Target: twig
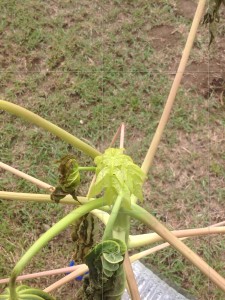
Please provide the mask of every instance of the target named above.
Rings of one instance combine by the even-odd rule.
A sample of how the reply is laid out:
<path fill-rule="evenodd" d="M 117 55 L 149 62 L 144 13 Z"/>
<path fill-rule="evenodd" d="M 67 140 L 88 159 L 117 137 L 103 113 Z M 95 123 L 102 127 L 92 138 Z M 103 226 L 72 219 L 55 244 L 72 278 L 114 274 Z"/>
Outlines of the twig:
<path fill-rule="evenodd" d="M 29 175 L 10 166 L 2 162 L 0 162 L 0 166 L 1 168 L 14 174 L 31 182 L 41 188 L 46 189 L 51 192 L 54 191 L 55 188 L 52 186 L 44 182 Z"/>
<path fill-rule="evenodd" d="M 135 278 L 131 263 L 131 260 L 130 262 L 128 251 L 126 251 L 125 255 L 124 264 L 124 268 L 126 275 L 126 281 L 127 279 L 129 293 L 132 300 L 141 300 L 140 295 L 138 289 L 137 282 Z"/>
<path fill-rule="evenodd" d="M 120 139 L 120 148 L 124 148 L 124 144 L 125 130 L 125 124 L 123 123 L 121 124 Z"/>
<path fill-rule="evenodd" d="M 121 135 L 121 130 L 123 125 L 124 127 L 124 123 L 121 123 L 121 124 L 118 128 L 116 132 L 109 145 L 109 147 L 112 147 L 116 141 L 119 135 L 120 133 Z"/>
<path fill-rule="evenodd" d="M 198 6 L 193 20 L 192 24 L 182 56 L 179 66 L 168 97 L 164 110 L 159 123 L 152 141 L 142 165 L 142 170 L 147 174 L 152 164 L 153 160 L 155 154 L 165 127 L 168 121 L 171 110 L 182 78 L 193 44 L 199 24 L 204 11 L 205 3 L 206 5 L 206 0 L 199 0 Z"/>

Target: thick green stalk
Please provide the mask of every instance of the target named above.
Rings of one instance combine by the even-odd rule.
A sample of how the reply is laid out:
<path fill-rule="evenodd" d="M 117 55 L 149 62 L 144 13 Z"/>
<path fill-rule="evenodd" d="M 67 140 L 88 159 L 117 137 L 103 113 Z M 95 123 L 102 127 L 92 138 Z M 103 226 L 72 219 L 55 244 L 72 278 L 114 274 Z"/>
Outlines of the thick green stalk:
<path fill-rule="evenodd" d="M 116 220 L 114 224 L 113 231 L 113 238 L 119 239 L 126 243 L 127 244 L 128 242 L 130 226 L 130 216 L 126 213 L 123 211 L 122 207 L 118 213 Z"/>
<path fill-rule="evenodd" d="M 66 216 L 53 226 L 36 241 L 23 256 L 16 265 L 13 270 L 10 279 L 9 287 L 10 287 L 11 298 L 15 300 L 17 299 L 15 296 L 15 291 L 16 279 L 19 274 L 23 271 L 26 266 L 35 255 L 51 240 L 75 221 L 84 215 L 93 210 L 101 207 L 107 204 L 103 199 L 98 199 L 89 202 L 74 210 Z"/>
<path fill-rule="evenodd" d="M 148 226 L 162 237 L 166 241 L 177 250 L 192 263 L 204 274 L 213 282 L 220 288 L 225 292 L 225 279 L 221 276 L 212 268 L 180 240 L 176 237 L 163 225 L 153 216 L 144 209 L 139 206 L 140 205 L 133 204 L 131 210 L 127 210 L 127 213 L 132 217 L 139 220 Z"/>
<path fill-rule="evenodd" d="M 116 200 L 114 204 L 113 208 L 108 221 L 105 229 L 103 237 L 103 241 L 108 239 L 112 238 L 112 236 L 114 225 L 116 220 L 121 206 L 122 201 L 122 197 L 123 196 L 119 195 Z"/>
<path fill-rule="evenodd" d="M 10 113 L 20 117 L 40 127 L 41 127 L 57 136 L 63 140 L 67 142 L 76 148 L 82 151 L 91 157 L 94 158 L 99 155 L 101 155 L 101 153 L 96 149 L 87 144 L 66 131 L 48 121 L 44 119 L 38 115 L 18 105 L 8 102 L 9 101 L 0 100 L 0 109 L 7 111 Z"/>
<path fill-rule="evenodd" d="M 130 216 L 121 208 L 117 216 L 113 229 L 113 238 L 122 240 L 122 241 L 126 243 L 126 245 L 128 244 L 128 240 L 130 228 Z M 140 300 L 140 297 L 136 280 L 134 275 L 129 257 L 128 251 L 126 251 L 124 259 L 123 267 L 126 275 L 127 284 L 130 292 L 131 298 L 134 300 Z"/>

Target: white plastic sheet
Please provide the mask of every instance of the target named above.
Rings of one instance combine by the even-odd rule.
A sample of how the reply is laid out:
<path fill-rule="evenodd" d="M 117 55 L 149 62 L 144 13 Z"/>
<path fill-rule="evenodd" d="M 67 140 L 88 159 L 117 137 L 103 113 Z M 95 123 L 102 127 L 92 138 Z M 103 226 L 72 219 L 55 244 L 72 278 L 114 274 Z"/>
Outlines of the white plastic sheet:
<path fill-rule="evenodd" d="M 137 261 L 132 264 L 132 265 L 134 273 L 137 283 L 140 295 L 141 300 L 188 300 L 187 298 L 180 294 L 166 283 L 162 280 L 150 270 L 144 266 L 141 262 Z M 130 300 L 130 298 L 126 290 L 121 300 Z"/>

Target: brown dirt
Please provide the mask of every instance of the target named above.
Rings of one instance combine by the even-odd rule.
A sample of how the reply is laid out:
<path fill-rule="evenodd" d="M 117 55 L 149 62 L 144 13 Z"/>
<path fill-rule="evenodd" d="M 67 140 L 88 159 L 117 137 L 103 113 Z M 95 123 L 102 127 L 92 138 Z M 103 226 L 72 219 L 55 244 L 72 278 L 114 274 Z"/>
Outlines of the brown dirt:
<path fill-rule="evenodd" d="M 177 2 L 179 3 L 175 4 L 175 10 L 177 14 L 182 16 L 188 19 L 192 19 L 194 15 L 196 8 L 196 2 L 189 0 L 178 0 Z"/>
<path fill-rule="evenodd" d="M 180 37 L 180 33 L 178 31 L 177 32 L 173 26 L 163 25 L 159 25 L 161 26 L 156 26 L 151 29 L 150 34 L 150 38 L 153 48 L 156 48 L 154 49 L 159 50 L 163 48 L 172 47 L 173 45 L 177 45 L 177 41 L 178 42 Z"/>
<path fill-rule="evenodd" d="M 217 36 L 211 48 L 206 50 L 206 55 L 200 60 L 192 59 L 192 52 L 182 80 L 183 86 L 188 89 L 196 88 L 200 94 L 207 98 L 213 93 L 216 94 L 220 103 L 224 104 L 225 60 L 225 49 L 224 51 L 225 39 L 222 34 Z M 188 35 L 188 30 L 183 26 L 176 28 L 172 26 L 164 25 L 160 25 L 152 28 L 149 32 L 150 40 L 154 49 L 159 50 L 168 48 L 175 48 L 180 41 L 181 35 Z M 192 21 L 196 9 L 197 3 L 196 1 L 185 0 L 183 1 L 176 1 L 179 3 L 174 3 L 174 10 L 176 14 Z M 180 58 L 174 58 L 170 66 L 169 70 L 172 74 L 173 78 L 177 69 Z M 194 50 L 201 53 L 201 49 L 198 51 L 198 46 L 194 44 Z M 200 27 L 201 31 L 205 31 L 203 27 Z"/>
<path fill-rule="evenodd" d="M 202 62 L 192 62 L 187 66 L 182 82 L 184 87 L 189 89 L 196 88 L 200 94 L 207 98 L 214 92 L 220 96 L 224 89 L 225 72 L 221 71 L 221 65 L 214 60 L 212 62 L 208 63 L 204 61 Z M 220 58 L 223 59 L 223 57 Z"/>

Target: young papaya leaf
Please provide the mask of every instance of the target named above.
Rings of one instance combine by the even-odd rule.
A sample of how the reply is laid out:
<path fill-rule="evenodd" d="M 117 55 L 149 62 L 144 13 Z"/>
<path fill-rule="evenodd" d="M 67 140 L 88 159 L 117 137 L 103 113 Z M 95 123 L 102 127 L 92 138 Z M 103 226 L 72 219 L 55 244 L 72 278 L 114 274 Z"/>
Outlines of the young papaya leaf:
<path fill-rule="evenodd" d="M 145 175 L 139 166 L 135 165 L 131 158 L 123 153 L 124 149 L 109 148 L 102 155 L 95 157 L 96 169 L 96 176 L 97 176 L 95 184 L 92 187 L 89 196 L 90 197 L 96 196 L 102 192 L 104 193 L 104 199 L 108 200 L 108 205 L 114 204 L 116 199 L 119 194 L 123 197 L 123 201 L 122 206 L 129 208 L 131 203 L 131 197 L 132 195 L 136 196 L 142 200 L 143 199 L 142 192 L 142 187 L 145 177 Z"/>
<path fill-rule="evenodd" d="M 65 192 L 71 193 L 80 183 L 80 178 L 79 167 L 74 155 L 70 155 L 70 154 L 65 156 L 60 160 L 59 171 L 60 173 L 59 182 L 62 188 Z"/>
<path fill-rule="evenodd" d="M 89 275 L 84 278 L 83 286 L 79 291 L 76 299 L 81 300 L 90 300 L 94 299 L 97 300 L 102 299 L 115 300 L 120 299 L 123 293 L 125 286 L 125 277 L 123 268 L 122 264 L 126 250 L 126 244 L 119 240 L 115 239 L 109 239 L 98 244 L 89 252 L 85 259 L 85 261 L 89 268 Z"/>
<path fill-rule="evenodd" d="M 56 186 L 55 190 L 52 192 L 50 197 L 52 198 L 50 199 L 57 203 L 59 203 L 59 201 L 65 197 L 68 193 L 65 192 L 65 190 L 64 192 L 60 186 Z"/>
<path fill-rule="evenodd" d="M 68 194 L 72 195 L 72 197 L 76 200 L 77 200 L 76 193 L 77 187 L 78 187 L 80 183 L 80 179 L 79 166 L 76 160 L 74 155 L 69 154 L 65 156 L 60 160 L 60 164 L 58 169 L 60 174 L 59 176 L 58 183 L 55 190 L 53 191 L 51 195 L 51 199 L 57 203 Z"/>
<path fill-rule="evenodd" d="M 121 243 L 118 243 L 117 240 L 108 240 L 100 243 L 96 246 L 94 248 L 86 257 L 85 260 L 87 264 L 89 267 L 90 274 L 94 274 L 95 275 L 93 280 L 98 280 L 98 278 L 99 274 L 101 278 L 101 273 L 104 268 L 102 264 L 102 257 L 114 265 L 116 263 L 120 264 L 122 263 L 124 254 L 125 254 L 124 250 L 127 247 L 123 245 L 121 250 Z M 113 266 L 111 271 L 113 271 L 114 266 Z"/>
<path fill-rule="evenodd" d="M 122 260 L 123 262 L 123 256 L 119 253 L 103 253 L 103 256 L 105 260 L 111 264 L 116 264 L 121 262 Z"/>
<path fill-rule="evenodd" d="M 103 271 L 104 273 L 107 277 L 108 278 L 112 277 L 115 272 L 113 271 L 108 270 L 104 268 Z"/>
<path fill-rule="evenodd" d="M 99 176 L 97 178 L 95 183 L 91 189 L 89 193 L 89 198 L 93 197 L 97 195 L 105 188 L 106 188 L 111 185 L 110 182 L 110 174 L 107 169 L 108 168 L 104 168 L 104 169 L 100 171 Z"/>
<path fill-rule="evenodd" d="M 110 205 L 114 204 L 116 200 L 118 195 L 117 194 L 117 190 L 116 192 L 115 188 L 110 186 L 111 187 L 109 187 L 104 190 L 104 194 L 103 198 L 106 199 L 107 199 L 108 203 L 108 205 Z"/>
<path fill-rule="evenodd" d="M 104 258 L 104 253 L 103 256 L 101 258 L 102 262 L 103 270 L 105 269 L 112 272 L 117 270 L 119 267 L 119 266 L 118 262 L 114 263 L 112 263 L 108 261 Z M 123 261 L 123 256 L 122 259 Z"/>

